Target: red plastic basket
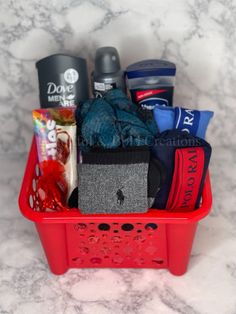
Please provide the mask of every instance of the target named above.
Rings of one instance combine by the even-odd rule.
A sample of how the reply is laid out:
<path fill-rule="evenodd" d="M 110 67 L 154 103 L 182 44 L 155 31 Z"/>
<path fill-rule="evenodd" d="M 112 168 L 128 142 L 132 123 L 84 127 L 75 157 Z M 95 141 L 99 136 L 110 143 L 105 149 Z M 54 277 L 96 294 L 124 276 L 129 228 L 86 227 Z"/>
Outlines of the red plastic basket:
<path fill-rule="evenodd" d="M 63 274 L 70 268 L 107 267 L 118 268 L 166 268 L 175 275 L 181 275 L 186 272 L 196 228 L 199 220 L 206 216 L 210 211 L 212 200 L 211 187 L 208 173 L 203 191 L 201 207 L 197 210 L 186 213 L 171 213 L 167 211 L 150 209 L 147 213 L 141 214 L 111 215 L 84 215 L 77 211 L 60 213 L 56 212 L 39 213 L 37 198 L 36 185 L 39 174 L 38 162 L 35 142 L 33 139 L 19 198 L 19 206 L 23 215 L 30 220 L 35 222 L 51 271 L 55 274 Z"/>

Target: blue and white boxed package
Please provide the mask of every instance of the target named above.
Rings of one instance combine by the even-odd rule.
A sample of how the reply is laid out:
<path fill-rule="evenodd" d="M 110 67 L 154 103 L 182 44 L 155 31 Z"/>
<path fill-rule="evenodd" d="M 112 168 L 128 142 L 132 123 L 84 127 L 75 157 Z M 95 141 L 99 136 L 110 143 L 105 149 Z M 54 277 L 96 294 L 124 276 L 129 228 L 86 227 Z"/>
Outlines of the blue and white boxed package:
<path fill-rule="evenodd" d="M 188 132 L 193 135 L 204 139 L 207 128 L 210 120 L 214 114 L 212 111 L 208 111 L 204 110 L 204 111 L 188 109 L 177 107 L 170 107 L 156 106 L 154 109 L 154 115 L 159 131 L 162 132 L 168 130 L 177 129 Z"/>
<path fill-rule="evenodd" d="M 155 59 L 153 60 L 145 60 L 129 65 L 126 70 L 126 84 L 130 94 L 132 101 L 144 109 L 148 109 L 152 110 L 156 105 L 172 106 L 173 98 L 175 76 L 176 72 L 176 68 L 175 64 L 168 61 Z"/>

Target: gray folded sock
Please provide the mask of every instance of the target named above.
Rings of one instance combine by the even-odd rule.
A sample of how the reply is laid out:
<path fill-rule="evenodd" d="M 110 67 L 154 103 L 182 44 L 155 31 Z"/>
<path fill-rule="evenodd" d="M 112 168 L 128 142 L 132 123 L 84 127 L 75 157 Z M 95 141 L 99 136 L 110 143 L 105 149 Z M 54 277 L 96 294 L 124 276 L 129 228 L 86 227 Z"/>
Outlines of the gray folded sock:
<path fill-rule="evenodd" d="M 92 213 L 137 213 L 146 212 L 148 208 L 148 173 L 150 153 L 148 148 L 139 147 L 135 148 L 109 150 L 100 150 L 96 152 L 83 153 L 83 163 L 79 165 L 79 191 L 78 204 L 81 212 L 85 214 Z"/>

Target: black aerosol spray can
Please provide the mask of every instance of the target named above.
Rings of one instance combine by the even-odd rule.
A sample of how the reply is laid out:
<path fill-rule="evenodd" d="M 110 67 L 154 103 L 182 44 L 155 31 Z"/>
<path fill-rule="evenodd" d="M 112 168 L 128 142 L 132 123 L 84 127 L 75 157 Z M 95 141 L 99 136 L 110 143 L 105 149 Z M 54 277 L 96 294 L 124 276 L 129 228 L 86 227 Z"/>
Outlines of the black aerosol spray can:
<path fill-rule="evenodd" d="M 92 74 L 92 79 L 93 93 L 94 97 L 101 97 L 109 90 L 115 88 L 119 88 L 125 92 L 124 72 L 121 69 L 119 55 L 117 49 L 113 47 L 102 47 L 96 50 L 95 61 L 95 68 Z"/>

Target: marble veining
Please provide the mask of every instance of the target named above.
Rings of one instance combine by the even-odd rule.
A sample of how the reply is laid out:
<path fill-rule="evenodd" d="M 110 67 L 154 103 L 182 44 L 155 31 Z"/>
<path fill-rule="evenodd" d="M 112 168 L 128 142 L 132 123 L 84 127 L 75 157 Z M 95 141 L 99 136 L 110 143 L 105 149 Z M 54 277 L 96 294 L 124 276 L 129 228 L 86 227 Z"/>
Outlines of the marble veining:
<path fill-rule="evenodd" d="M 235 177 L 235 149 L 236 139 L 234 132 L 236 113 L 235 107 L 236 91 L 235 63 L 236 47 L 236 0 L 167 0 L 163 1 L 149 0 L 62 0 L 58 1 L 34 0 L 0 0 L 0 171 L 0 314 L 7 314 L 79 314 L 123 314 L 177 314 L 236 314 L 236 222 L 235 199 L 236 192 Z M 32 136 L 32 125 L 31 110 L 39 107 L 37 74 L 35 68 L 36 60 L 50 54 L 60 52 L 69 53 L 87 58 L 89 70 L 92 71 L 94 52 L 96 48 L 105 45 L 113 45 L 118 48 L 123 68 L 132 62 L 147 58 L 164 58 L 177 63 L 177 74 L 175 94 L 175 104 L 187 107 L 214 110 L 215 116 L 209 128 L 207 138 L 214 147 L 211 169 L 214 202 L 212 214 L 200 223 L 194 244 L 188 273 L 181 277 L 174 277 L 165 270 L 127 269 L 94 269 L 70 270 L 67 274 L 57 277 L 50 273 L 33 224 L 22 217 L 18 210 L 17 199 L 28 150 Z"/>
<path fill-rule="evenodd" d="M 39 106 L 37 74 L 35 68 L 35 62 L 39 59 L 50 54 L 60 52 L 69 53 L 87 58 L 90 72 L 93 66 L 94 51 L 98 47 L 104 45 L 113 45 L 118 48 L 121 58 L 123 69 L 132 62 L 147 58 L 164 58 L 177 63 L 177 74 L 175 96 L 175 104 L 193 108 L 210 109 L 215 111 L 215 116 L 208 131 L 208 138 L 213 145 L 236 145 L 235 137 L 230 135 L 234 132 L 235 109 L 234 111 L 236 92 L 234 86 L 236 82 L 234 72 L 235 67 L 236 37 L 234 30 L 236 26 L 235 14 L 236 10 L 236 1 L 179 0 L 177 5 L 174 0 L 160 1 L 149 0 L 143 1 L 126 0 L 118 1 L 92 0 L 86 1 L 78 0 L 48 1 L 44 0 L 36 1 L 29 0 L 9 1 L 1 0 L 0 23 L 1 27 L 0 46 L 0 92 L 1 107 L 0 126 L 0 152 L 27 152 L 32 135 L 32 129 L 31 110 Z"/>

